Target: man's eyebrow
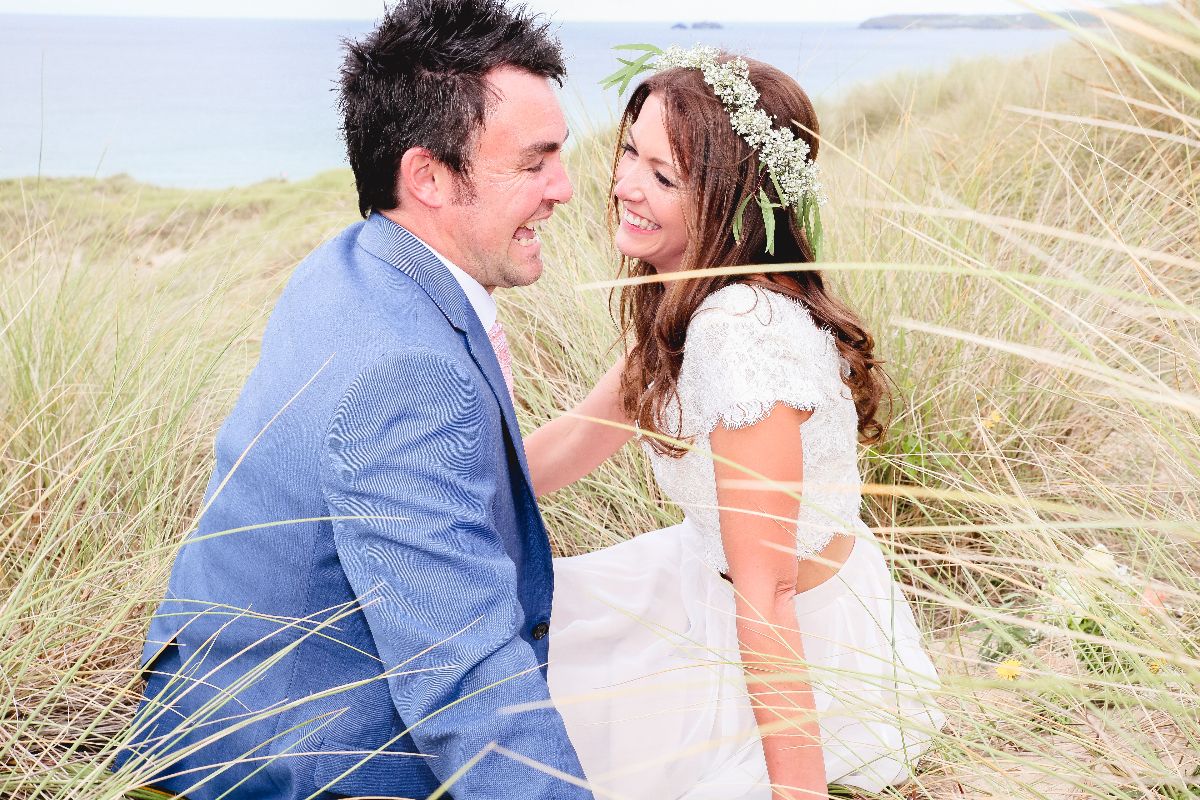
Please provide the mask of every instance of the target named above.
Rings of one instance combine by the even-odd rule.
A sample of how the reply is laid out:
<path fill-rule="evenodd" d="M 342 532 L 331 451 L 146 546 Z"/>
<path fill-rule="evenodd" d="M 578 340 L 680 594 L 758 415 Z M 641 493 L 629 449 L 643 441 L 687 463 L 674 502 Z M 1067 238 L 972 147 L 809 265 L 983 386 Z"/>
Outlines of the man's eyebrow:
<path fill-rule="evenodd" d="M 541 155 L 545 155 L 559 151 L 563 146 L 569 137 L 570 131 L 568 130 L 564 138 L 562 143 L 558 142 L 550 141 L 537 142 L 528 146 L 522 150 L 521 156 L 523 159 Z"/>

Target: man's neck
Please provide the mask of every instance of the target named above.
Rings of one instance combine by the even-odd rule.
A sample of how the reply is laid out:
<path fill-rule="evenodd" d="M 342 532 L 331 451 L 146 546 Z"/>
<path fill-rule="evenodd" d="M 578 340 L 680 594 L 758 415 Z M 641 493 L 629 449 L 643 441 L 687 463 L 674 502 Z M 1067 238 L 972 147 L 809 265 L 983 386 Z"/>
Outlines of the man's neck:
<path fill-rule="evenodd" d="M 403 218 L 398 219 L 394 215 L 381 212 L 386 218 L 405 230 L 428 248 L 447 269 L 462 289 L 469 303 L 485 330 L 491 328 L 497 320 L 497 310 L 495 301 L 492 295 L 492 288 L 485 287 L 472 275 L 457 265 L 431 242 L 425 239 L 421 233 L 404 224 Z"/>
<path fill-rule="evenodd" d="M 420 217 L 405 213 L 401 208 L 378 212 L 416 237 L 445 261 L 452 264 L 484 287 L 488 294 L 492 294 L 496 287 L 484 284 L 460 255 L 459 250 L 451 235 L 434 225 L 428 215 Z"/>

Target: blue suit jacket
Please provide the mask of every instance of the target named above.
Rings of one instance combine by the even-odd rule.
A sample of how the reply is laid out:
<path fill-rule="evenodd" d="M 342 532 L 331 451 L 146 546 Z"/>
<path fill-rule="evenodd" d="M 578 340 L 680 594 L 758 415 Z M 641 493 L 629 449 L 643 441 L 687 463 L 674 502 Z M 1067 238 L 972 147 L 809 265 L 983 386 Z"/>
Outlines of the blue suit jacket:
<path fill-rule="evenodd" d="M 590 793 L 504 753 L 509 751 L 575 777 L 583 774 L 558 713 L 550 706 L 545 675 L 553 571 L 547 537 L 533 495 L 514 411 L 490 341 L 460 287 L 434 254 L 402 228 L 378 214 L 318 248 L 298 267 L 271 316 L 257 365 L 216 439 L 216 464 L 198 524 L 175 561 L 166 598 L 153 618 L 143 658 L 149 676 L 131 742 L 117 761 L 140 770 L 139 778 L 198 800 L 223 796 L 303 798 L 332 794 L 422 798 L 450 778 L 455 798 L 591 798 Z M 542 705 L 513 713 L 511 706 Z"/>

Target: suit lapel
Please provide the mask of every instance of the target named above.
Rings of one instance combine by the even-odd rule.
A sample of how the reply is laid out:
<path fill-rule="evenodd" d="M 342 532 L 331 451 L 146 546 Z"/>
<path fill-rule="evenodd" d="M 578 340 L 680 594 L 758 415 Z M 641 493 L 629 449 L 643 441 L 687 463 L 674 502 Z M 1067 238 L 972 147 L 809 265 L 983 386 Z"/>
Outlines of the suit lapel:
<path fill-rule="evenodd" d="M 411 278 L 439 308 L 453 327 L 464 336 L 469 353 L 485 377 L 500 406 L 505 424 L 527 485 L 532 486 L 515 410 L 493 347 L 477 315 L 459 284 L 433 252 L 407 230 L 378 213 L 373 213 L 363 226 L 358 239 L 359 244 L 371 254 L 391 264 Z"/>

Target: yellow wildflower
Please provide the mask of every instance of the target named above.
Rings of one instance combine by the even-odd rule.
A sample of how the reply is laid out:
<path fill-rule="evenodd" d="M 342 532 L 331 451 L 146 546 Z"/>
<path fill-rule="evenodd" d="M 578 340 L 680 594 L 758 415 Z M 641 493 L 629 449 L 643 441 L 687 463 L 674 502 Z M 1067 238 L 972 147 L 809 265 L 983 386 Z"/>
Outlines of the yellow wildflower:
<path fill-rule="evenodd" d="M 1020 661 L 1015 659 L 1008 659 L 995 666 L 996 676 L 1003 680 L 1011 681 L 1019 677 L 1022 671 L 1022 665 Z"/>
<path fill-rule="evenodd" d="M 1148 667 L 1151 673 L 1156 674 L 1160 673 L 1162 666 L 1160 662 L 1153 660 L 1149 662 Z"/>
<path fill-rule="evenodd" d="M 985 429 L 990 430 L 994 428 L 1003 418 L 998 410 L 993 410 L 990 415 L 982 420 L 982 424 Z"/>

